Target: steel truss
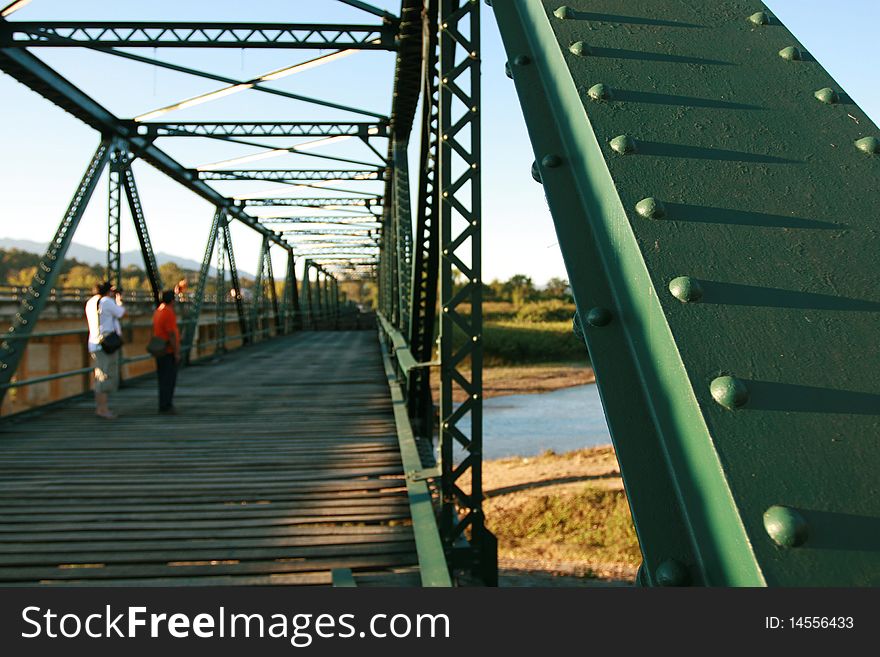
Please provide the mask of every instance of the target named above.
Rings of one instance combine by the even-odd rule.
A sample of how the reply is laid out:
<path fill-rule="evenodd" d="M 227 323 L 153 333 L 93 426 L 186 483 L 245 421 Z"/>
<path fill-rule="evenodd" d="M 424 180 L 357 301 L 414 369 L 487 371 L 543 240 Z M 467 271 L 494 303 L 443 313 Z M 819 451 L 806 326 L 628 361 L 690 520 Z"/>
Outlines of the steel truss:
<path fill-rule="evenodd" d="M 140 159 L 208 201 L 214 209 L 195 292 L 185 317 L 182 347 L 185 363 L 212 344 L 222 354 L 230 342 L 225 321 L 233 303 L 243 344 L 271 336 L 270 314 L 276 336 L 300 328 L 339 327 L 341 278 L 372 276 L 377 281 L 383 340 L 392 346 L 398 384 L 415 434 L 423 447 L 431 445 L 435 416 L 430 387 L 431 367 L 440 364 L 439 464 L 426 456 L 418 476 L 430 482 L 437 517 L 428 523 L 440 529 L 447 568 L 457 576 L 471 573 L 489 585 L 496 582 L 495 543 L 483 520 L 481 464 L 482 350 L 481 344 L 479 3 L 460 0 L 402 0 L 399 18 L 359 0 L 340 1 L 383 19 L 381 25 L 305 25 L 170 23 L 0 22 L 0 68 L 104 135 L 45 256 L 9 333 L 13 336 L 0 345 L 0 387 L 12 378 L 33 326 L 53 287 L 72 236 L 102 171 L 110 164 L 108 228 L 108 276 L 118 281 L 121 267 L 119 237 L 124 189 L 154 296 L 163 289 L 131 166 Z M 27 47 L 79 47 L 223 83 L 220 94 L 235 86 L 370 117 L 364 121 L 219 122 L 164 122 L 151 119 L 186 105 L 191 99 L 126 120 L 115 116 L 28 51 Z M 397 51 L 394 95 L 389 116 L 262 86 L 271 76 L 238 81 L 119 49 L 138 47 L 385 49 Z M 334 161 L 336 169 L 243 169 L 229 160 L 195 168 L 185 167 L 156 146 L 157 139 L 202 137 Z M 331 181 L 384 183 L 383 195 L 354 197 L 367 192 L 315 185 L 328 191 L 323 198 L 275 197 L 229 198 L 207 183 L 211 181 L 258 181 L 289 183 L 293 189 Z M 341 137 L 357 137 L 381 160 L 379 164 L 263 144 L 250 138 Z M 253 306 L 246 308 L 229 226 L 234 219 L 261 235 Z M 248 214 L 247 207 L 339 208 L 339 216 L 259 217 Z M 217 331 L 213 341 L 203 345 L 198 326 L 212 278 L 215 282 Z M 277 293 L 270 249 L 280 245 L 286 252 L 283 292 Z M 419 126 L 417 178 L 409 181 L 409 149 L 413 124 Z M 388 139 L 386 156 L 378 151 L 372 137 Z M 465 391 L 467 400 L 455 407 L 453 390 Z M 466 278 L 462 288 L 452 288 L 456 271 Z M 296 275 L 297 257 L 304 261 L 301 282 Z M 440 335 L 434 334 L 440 301 Z M 418 102 L 422 101 L 422 115 L 416 120 Z M 417 200 L 411 208 L 411 184 Z"/>

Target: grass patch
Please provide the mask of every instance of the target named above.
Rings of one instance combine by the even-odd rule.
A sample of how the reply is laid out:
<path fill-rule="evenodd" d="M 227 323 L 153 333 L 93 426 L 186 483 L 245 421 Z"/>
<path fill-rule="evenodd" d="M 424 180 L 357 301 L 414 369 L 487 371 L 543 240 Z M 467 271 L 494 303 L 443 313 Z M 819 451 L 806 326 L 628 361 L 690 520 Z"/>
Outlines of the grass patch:
<path fill-rule="evenodd" d="M 502 556 L 522 557 L 526 556 L 593 563 L 638 566 L 641 557 L 626 498 L 624 492 L 585 486 L 580 492 L 530 496 L 518 504 L 495 509 L 487 517 L 489 527 L 498 537 Z"/>

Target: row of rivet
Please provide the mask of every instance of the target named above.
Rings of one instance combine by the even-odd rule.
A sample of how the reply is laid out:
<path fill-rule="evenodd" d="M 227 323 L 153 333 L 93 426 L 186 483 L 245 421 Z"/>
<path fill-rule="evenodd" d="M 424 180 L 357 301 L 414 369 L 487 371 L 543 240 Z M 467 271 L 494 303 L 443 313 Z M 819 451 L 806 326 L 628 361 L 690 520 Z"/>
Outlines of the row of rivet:
<path fill-rule="evenodd" d="M 854 142 L 855 147 L 868 154 L 880 154 L 880 141 L 877 137 L 869 136 L 860 139 Z M 613 99 L 613 93 L 607 85 L 601 83 L 591 86 L 586 94 L 592 99 L 598 101 L 607 101 Z M 611 145 L 615 151 L 624 154 L 636 152 L 634 146 L 635 142 L 630 138 L 624 136 L 613 139 Z M 837 104 L 840 99 L 838 93 L 832 89 L 828 87 L 815 91 L 814 96 L 821 102 L 828 104 Z M 779 51 L 779 56 L 788 61 L 802 61 L 803 55 L 796 46 L 788 46 Z M 576 56 L 588 56 L 592 54 L 590 47 L 584 41 L 576 41 L 570 45 L 569 51 Z M 749 21 L 756 25 L 767 25 L 771 22 L 769 16 L 764 11 L 749 15 Z M 575 13 L 569 6 L 562 6 L 553 11 L 556 17 L 563 20 L 577 17 Z M 523 61 L 514 62 L 521 65 L 529 63 L 529 58 L 521 55 L 516 59 L 523 58 Z M 615 141 L 625 144 L 626 148 L 622 149 L 615 146 Z M 512 78 L 511 71 L 507 65 L 507 75 Z"/>
<path fill-rule="evenodd" d="M 780 547 L 797 547 L 806 541 L 808 534 L 808 523 L 797 510 L 787 506 L 775 505 L 768 508 L 763 515 L 763 523 L 768 536 Z M 712 398 L 720 405 L 730 411 L 744 405 L 748 401 L 749 391 L 744 382 L 730 375 L 722 375 L 712 380 L 709 387 Z M 684 565 L 672 558 L 660 563 L 655 572 L 656 583 L 662 586 L 679 586 L 687 583 L 688 573 Z M 669 282 L 669 293 L 683 303 L 694 303 L 702 300 L 703 290 L 697 280 L 687 276 L 680 276 Z M 658 220 L 666 217 L 665 207 L 659 199 L 648 197 L 636 203 L 636 212 L 644 218 Z M 638 153 L 637 141 L 628 135 L 621 135 L 612 139 L 609 144 L 614 151 L 622 155 Z M 591 326 L 602 327 L 610 323 L 612 315 L 606 308 L 596 307 L 588 311 L 586 319 Z M 607 101 L 613 98 L 611 87 L 599 82 L 588 89 L 587 94 L 594 101 Z M 853 144 L 860 150 L 869 154 L 880 154 L 880 141 L 875 137 L 863 137 Z M 839 103 L 839 94 L 832 89 L 827 87 L 814 92 L 815 99 L 827 104 Z M 792 45 L 779 51 L 779 56 L 788 61 L 801 61 L 803 57 L 799 49 Z M 569 51 L 576 56 L 587 56 L 591 54 L 589 46 L 581 40 L 569 46 Z M 754 25 L 768 25 L 770 20 L 766 12 L 757 12 L 748 18 Z M 575 12 L 566 5 L 554 10 L 554 15 L 560 19 L 575 18 Z M 542 162 L 546 167 L 549 158 L 557 167 L 560 161 L 557 155 L 545 156 Z M 537 163 L 532 164 L 532 177 L 542 183 Z"/>

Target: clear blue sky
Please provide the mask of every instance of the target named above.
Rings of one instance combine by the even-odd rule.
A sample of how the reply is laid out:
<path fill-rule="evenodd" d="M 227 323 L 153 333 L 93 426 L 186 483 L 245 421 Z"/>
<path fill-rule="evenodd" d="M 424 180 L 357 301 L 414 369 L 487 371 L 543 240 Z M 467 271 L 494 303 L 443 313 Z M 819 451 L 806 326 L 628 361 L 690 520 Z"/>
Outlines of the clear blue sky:
<path fill-rule="evenodd" d="M 541 283 L 553 276 L 565 276 L 552 223 L 540 186 L 533 182 L 528 171 L 533 157 L 512 83 L 503 73 L 505 57 L 491 11 L 483 4 L 484 276 L 486 280 L 524 273 Z M 5 157 L 0 160 L 0 236 L 49 242 L 99 137 L 92 130 L 5 75 L 0 75 L 0 139 Z M 875 121 L 880 119 L 880 78 L 877 74 L 876 27 L 880 22 L 880 3 L 875 0 L 837 0 L 830 9 L 826 0 L 771 0 L 768 5 Z M 330 0 L 254 0 L 248 3 L 226 0 L 152 0 L 148 3 L 99 0 L 35 0 L 12 18 L 16 20 L 170 20 L 221 20 L 299 22 L 373 22 L 372 17 Z M 120 116 L 130 117 L 217 87 L 216 83 L 76 49 L 41 49 L 38 54 Z M 136 174 L 156 250 L 200 260 L 212 211 L 210 205 L 142 164 Z M 388 113 L 394 56 L 387 53 L 363 53 L 274 83 L 275 87 Z M 250 91 L 168 115 L 167 120 L 275 119 L 279 120 L 356 119 L 355 115 L 309 108 L 303 104 Z M 312 56 L 318 52 L 158 50 L 139 49 L 139 53 L 234 77 L 248 78 Z M 190 166 L 254 151 L 241 147 L 233 151 L 202 140 L 165 140 L 159 145 Z M 101 249 L 106 245 L 106 181 L 101 181 L 75 240 Z M 247 228 L 235 225 L 233 236 L 240 268 L 254 269 L 260 240 Z M 328 146 L 325 153 L 370 160 L 369 151 L 355 143 Z M 123 235 L 123 250 L 137 248 L 133 231 L 126 225 Z M 219 188 L 224 192 L 264 190 L 271 184 Z M 374 4 L 396 11 L 399 2 L 374 0 Z"/>

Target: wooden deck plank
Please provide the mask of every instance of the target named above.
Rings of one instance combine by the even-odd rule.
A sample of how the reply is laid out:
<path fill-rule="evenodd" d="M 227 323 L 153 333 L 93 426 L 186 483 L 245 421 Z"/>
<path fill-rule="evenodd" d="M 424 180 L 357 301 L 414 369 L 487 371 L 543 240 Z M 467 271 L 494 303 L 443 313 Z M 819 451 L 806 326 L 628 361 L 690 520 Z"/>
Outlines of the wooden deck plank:
<path fill-rule="evenodd" d="M 398 583 L 396 572 L 417 572 L 417 561 L 392 408 L 375 334 L 371 332 L 303 332 L 225 355 L 220 360 L 182 370 L 176 395 L 179 415 L 158 416 L 154 381 L 142 381 L 113 395 L 112 405 L 121 417 L 109 423 L 94 416 L 91 402 L 85 398 L 0 423 L 0 581 L 8 585 L 49 584 L 151 585 L 330 584 L 330 570 L 345 567 L 372 582 Z"/>

